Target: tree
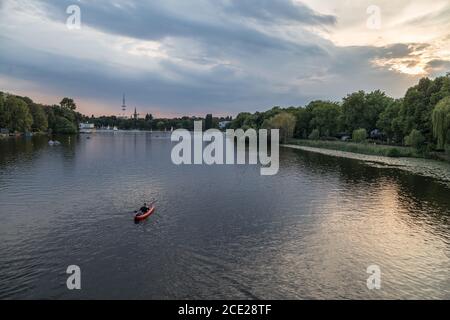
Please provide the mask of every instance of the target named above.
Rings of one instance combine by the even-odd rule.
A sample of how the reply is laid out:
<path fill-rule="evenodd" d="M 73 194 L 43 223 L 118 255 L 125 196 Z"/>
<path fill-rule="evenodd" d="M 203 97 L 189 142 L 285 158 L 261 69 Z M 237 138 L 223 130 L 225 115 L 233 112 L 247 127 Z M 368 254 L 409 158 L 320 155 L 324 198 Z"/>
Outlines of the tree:
<path fill-rule="evenodd" d="M 352 132 L 358 128 L 365 127 L 367 124 L 363 122 L 362 115 L 364 111 L 365 101 L 365 91 L 358 91 L 360 92 L 353 93 L 349 95 L 343 99 L 342 112 L 342 119 L 344 127 L 348 132 Z"/>
<path fill-rule="evenodd" d="M 308 139 L 313 140 L 319 140 L 320 138 L 320 131 L 318 129 L 314 129 L 308 137 Z"/>
<path fill-rule="evenodd" d="M 250 123 L 251 119 L 251 114 L 247 112 L 242 112 L 238 114 L 238 115 L 232 122 L 230 126 L 231 129 L 236 129 L 243 128 L 244 125 L 248 125 Z"/>
<path fill-rule="evenodd" d="M 60 116 L 56 116 L 55 118 L 54 131 L 55 133 L 64 134 L 76 134 L 77 132 L 77 128 L 74 123 L 65 118 Z"/>
<path fill-rule="evenodd" d="M 366 129 L 362 128 L 361 128 L 353 131 L 352 138 L 353 141 L 356 142 L 360 143 L 365 141 L 367 138 L 367 133 Z"/>
<path fill-rule="evenodd" d="M 444 149 L 446 144 L 449 144 L 450 142 L 447 138 L 450 132 L 450 97 L 444 98 L 437 104 L 432 113 L 433 134 L 437 141 L 437 149 Z"/>
<path fill-rule="evenodd" d="M 402 122 L 400 115 L 401 108 L 402 104 L 402 100 L 396 100 L 389 105 L 380 115 L 376 125 L 387 137 L 389 142 L 393 140 L 396 141 L 401 141 L 403 137 Z"/>
<path fill-rule="evenodd" d="M 339 120 L 341 112 L 341 107 L 337 103 L 326 101 L 314 101 L 309 104 L 307 108 L 311 114 L 310 127 L 319 130 L 320 136 L 333 136 L 337 133 L 339 126 Z"/>
<path fill-rule="evenodd" d="M 408 146 L 414 147 L 416 149 L 422 149 L 425 141 L 425 138 L 419 130 L 415 129 L 413 129 L 409 135 L 405 137 L 405 144 Z"/>
<path fill-rule="evenodd" d="M 69 109 L 73 111 L 76 109 L 76 105 L 73 99 L 65 97 L 65 98 L 62 99 L 60 103 L 61 108 L 65 108 Z"/>
<path fill-rule="evenodd" d="M 422 78 L 417 85 L 408 89 L 403 101 L 401 113 L 403 125 L 403 132 L 405 135 L 410 133 L 412 129 L 417 129 L 425 136 L 426 140 L 431 142 L 433 138 L 432 112 L 438 102 L 447 96 L 450 96 L 450 79 L 446 77 L 439 77 L 434 80 L 431 80 L 427 78 Z"/>
<path fill-rule="evenodd" d="M 0 128 L 8 128 L 10 123 L 10 114 L 9 110 L 7 110 L 5 101 L 5 97 L 3 93 L 1 93 L 0 96 Z"/>
<path fill-rule="evenodd" d="M 393 104 L 395 100 L 393 98 L 386 96 L 385 92 L 378 90 L 366 94 L 366 106 L 364 114 L 365 121 L 367 122 L 368 126 L 365 130 L 371 131 L 377 128 L 377 122 L 381 113 L 385 111 L 389 106 Z"/>
<path fill-rule="evenodd" d="M 212 128 L 213 126 L 213 119 L 212 114 L 207 114 L 205 120 L 205 130 L 208 130 Z"/>
<path fill-rule="evenodd" d="M 357 129 L 362 128 L 369 132 L 376 129 L 377 123 L 379 116 L 394 100 L 391 98 L 386 96 L 384 92 L 377 90 L 367 94 L 363 90 L 349 95 L 343 99 L 342 112 L 342 119 L 344 127 L 348 132 L 352 132 Z"/>
<path fill-rule="evenodd" d="M 309 110 L 305 108 L 298 108 L 295 114 L 296 118 L 296 127 L 294 135 L 297 138 L 301 138 L 305 139 L 308 137 L 308 133 L 310 129 L 310 124 L 312 115 L 311 114 L 310 110 Z"/>
<path fill-rule="evenodd" d="M 26 132 L 30 130 L 33 123 L 33 120 L 28 108 L 27 104 L 22 100 L 14 96 L 11 95 L 7 97 L 5 105 L 6 105 L 6 108 L 10 115 L 10 119 L 9 128 L 12 131 L 22 132 Z"/>
<path fill-rule="evenodd" d="M 157 122 L 156 126 L 159 131 L 164 131 L 162 130 L 166 129 L 166 123 L 164 121 L 160 121 L 158 122 Z"/>
<path fill-rule="evenodd" d="M 295 116 L 287 112 L 282 112 L 270 119 L 269 124 L 270 128 L 275 129 L 279 129 L 280 131 L 280 137 L 282 142 L 285 143 L 290 139 L 293 137 L 294 129 L 295 131 L 296 120 Z"/>
<path fill-rule="evenodd" d="M 39 105 L 33 104 L 32 103 L 30 109 L 33 120 L 32 130 L 36 132 L 42 132 L 47 131 L 48 127 L 48 119 L 43 107 Z"/>

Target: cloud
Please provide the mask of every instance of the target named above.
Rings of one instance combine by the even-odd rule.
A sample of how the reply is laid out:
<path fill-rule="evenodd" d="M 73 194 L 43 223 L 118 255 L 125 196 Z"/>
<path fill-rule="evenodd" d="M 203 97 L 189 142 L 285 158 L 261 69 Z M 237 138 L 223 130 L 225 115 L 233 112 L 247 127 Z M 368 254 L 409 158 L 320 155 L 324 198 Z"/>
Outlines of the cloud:
<path fill-rule="evenodd" d="M 352 91 L 382 89 L 396 96 L 402 95 L 407 87 L 417 81 L 420 75 L 407 72 L 418 67 L 425 72 L 435 71 L 446 66 L 447 57 L 433 53 L 448 42 L 389 43 L 382 45 L 357 45 L 339 46 L 326 36 L 330 29 L 339 28 L 340 16 L 315 10 L 301 3 L 288 0 L 234 0 L 156 1 L 119 0 L 77 1 L 81 9 L 82 30 L 68 30 L 65 25 L 67 17 L 66 8 L 75 2 L 66 0 L 57 1 L 4 0 L 0 15 L 0 81 L 8 91 L 27 94 L 25 83 L 32 83 L 29 89 L 54 98 L 56 103 L 62 96 L 71 96 L 81 101 L 90 101 L 88 109 L 79 103 L 81 110 L 88 114 L 100 112 L 95 110 L 95 100 L 103 113 L 109 106 L 109 113 L 119 113 L 122 92 L 126 92 L 130 105 L 138 108 L 141 114 L 154 111 L 170 114 L 202 114 L 206 113 L 235 114 L 240 111 L 252 111 L 278 105 L 303 105 L 313 99 L 338 99 Z M 443 60 L 439 66 L 433 60 Z"/>
<path fill-rule="evenodd" d="M 247 17 L 259 20 L 264 23 L 272 24 L 275 23 L 290 23 L 297 24 L 320 25 L 332 25 L 336 23 L 336 17 L 332 15 L 326 15 L 315 12 L 304 4 L 287 0 L 231 0 L 227 1 L 224 1 L 224 7 L 227 13 Z"/>

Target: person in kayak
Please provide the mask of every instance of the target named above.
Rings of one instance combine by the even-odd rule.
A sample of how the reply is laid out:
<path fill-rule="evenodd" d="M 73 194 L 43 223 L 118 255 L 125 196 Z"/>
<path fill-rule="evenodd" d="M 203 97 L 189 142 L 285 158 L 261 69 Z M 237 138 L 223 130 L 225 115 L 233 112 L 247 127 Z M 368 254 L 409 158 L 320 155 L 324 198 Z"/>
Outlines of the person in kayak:
<path fill-rule="evenodd" d="M 146 213 L 149 209 L 146 203 L 144 203 L 143 207 L 140 208 L 140 213 L 142 214 Z"/>

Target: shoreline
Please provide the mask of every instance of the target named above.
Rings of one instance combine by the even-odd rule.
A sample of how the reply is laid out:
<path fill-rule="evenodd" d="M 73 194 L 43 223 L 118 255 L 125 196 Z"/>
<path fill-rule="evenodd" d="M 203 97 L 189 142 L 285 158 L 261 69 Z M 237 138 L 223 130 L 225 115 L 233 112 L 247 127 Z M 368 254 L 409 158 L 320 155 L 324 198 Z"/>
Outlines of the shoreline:
<path fill-rule="evenodd" d="M 299 150 L 309 152 L 317 153 L 329 156 L 351 159 L 359 161 L 363 161 L 369 165 L 380 168 L 394 168 L 406 171 L 423 176 L 436 179 L 450 187 L 450 163 L 442 161 L 422 158 L 404 157 L 392 158 L 392 157 L 373 155 L 369 155 L 337 150 L 289 144 L 281 144 L 280 147 Z"/>

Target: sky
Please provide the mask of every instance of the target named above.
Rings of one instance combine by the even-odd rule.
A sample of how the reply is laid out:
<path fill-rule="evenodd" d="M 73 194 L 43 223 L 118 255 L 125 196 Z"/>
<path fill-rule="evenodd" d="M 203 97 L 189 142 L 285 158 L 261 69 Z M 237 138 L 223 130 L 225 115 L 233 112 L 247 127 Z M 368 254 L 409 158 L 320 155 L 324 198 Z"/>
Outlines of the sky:
<path fill-rule="evenodd" d="M 315 99 L 339 100 L 354 91 L 381 89 L 391 96 L 400 97 L 421 78 L 443 75 L 450 71 L 450 1 L 444 0 L 207 0 L 0 0 L 0 91 L 29 96 L 39 103 L 56 104 L 65 96 L 74 98 L 80 112 L 89 115 L 121 115 L 122 93 L 127 95 L 127 113 L 133 112 L 135 107 L 142 116 L 147 113 L 170 117 L 188 115 L 235 115 L 242 111 L 263 111 L 275 106 L 302 106 Z"/>

